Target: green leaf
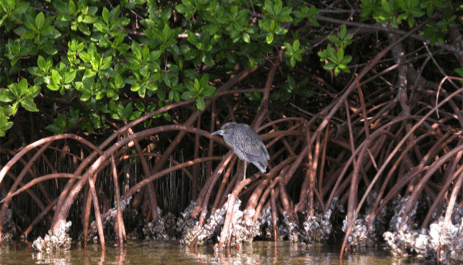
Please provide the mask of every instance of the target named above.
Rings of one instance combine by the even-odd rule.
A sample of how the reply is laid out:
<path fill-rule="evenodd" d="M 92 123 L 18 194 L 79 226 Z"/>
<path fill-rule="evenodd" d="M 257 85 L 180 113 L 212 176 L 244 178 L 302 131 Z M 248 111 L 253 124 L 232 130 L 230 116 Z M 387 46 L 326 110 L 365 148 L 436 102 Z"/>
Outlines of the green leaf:
<path fill-rule="evenodd" d="M 275 15 L 279 15 L 281 13 L 282 7 L 282 1 L 280 0 L 275 0 L 275 2 L 273 10 L 275 14 Z"/>
<path fill-rule="evenodd" d="M 293 48 L 291 44 L 287 42 L 284 42 L 284 44 L 286 48 L 285 54 L 289 56 L 291 56 L 295 53 L 294 52 Z"/>
<path fill-rule="evenodd" d="M 16 113 L 19 107 L 19 106 L 18 102 L 14 102 L 16 103 L 13 103 L 10 109 L 10 114 L 14 116 Z"/>
<path fill-rule="evenodd" d="M 340 36 L 341 38 L 345 38 L 346 37 L 347 29 L 345 25 L 342 25 L 340 31 Z"/>
<path fill-rule="evenodd" d="M 351 55 L 348 55 L 344 56 L 344 57 L 341 62 L 343 64 L 347 64 L 351 62 L 352 58 L 352 57 Z"/>
<path fill-rule="evenodd" d="M 161 99 L 161 101 L 165 100 L 166 94 L 164 89 L 162 88 L 161 88 L 157 90 L 157 95 L 160 101 Z"/>
<path fill-rule="evenodd" d="M 293 43 L 293 49 L 294 51 L 298 51 L 300 47 L 300 43 L 298 39 L 296 39 Z"/>
<path fill-rule="evenodd" d="M 212 86 L 208 86 L 207 89 L 206 87 L 202 93 L 202 95 L 206 97 L 210 97 L 214 95 L 216 90 L 216 88 Z"/>
<path fill-rule="evenodd" d="M 43 26 L 45 21 L 43 12 L 38 13 L 35 19 L 35 24 L 36 28 L 40 30 Z"/>
<path fill-rule="evenodd" d="M 51 70 L 52 79 L 55 84 L 60 84 L 61 77 L 60 76 L 59 72 L 54 69 Z"/>
<path fill-rule="evenodd" d="M 340 42 L 339 38 L 337 36 L 331 35 L 327 37 L 329 38 L 328 39 L 332 42 L 336 43 Z"/>
<path fill-rule="evenodd" d="M 85 63 L 89 63 L 91 59 L 91 57 L 88 53 L 84 52 L 80 52 L 79 55 L 79 56 Z"/>
<path fill-rule="evenodd" d="M 392 11 L 392 0 L 381 0 L 381 2 L 382 6 L 387 13 L 391 13 Z"/>
<path fill-rule="evenodd" d="M 408 23 L 410 28 L 412 28 L 414 24 L 414 20 L 412 16 L 409 16 L 408 19 Z"/>
<path fill-rule="evenodd" d="M 132 102 L 129 102 L 123 110 L 122 113 L 124 115 L 120 115 L 124 118 L 127 118 L 131 115 L 133 111 Z"/>
<path fill-rule="evenodd" d="M 98 18 L 97 16 L 91 15 L 87 15 L 87 17 L 86 15 L 82 21 L 84 23 L 89 24 L 93 24 Z"/>
<path fill-rule="evenodd" d="M 194 89 L 196 92 L 200 92 L 201 88 L 201 85 L 198 79 L 195 79 L 194 82 Z"/>
<path fill-rule="evenodd" d="M 200 83 L 201 87 L 204 88 L 208 86 L 209 76 L 208 74 L 204 74 L 201 78 Z"/>
<path fill-rule="evenodd" d="M 139 111 L 133 111 L 130 116 L 129 119 L 130 120 L 134 120 L 140 117 L 142 113 Z"/>
<path fill-rule="evenodd" d="M 49 55 L 55 55 L 58 51 L 51 45 L 46 45 L 42 47 L 42 50 Z"/>
<path fill-rule="evenodd" d="M 140 111 L 145 111 L 145 107 L 143 103 L 140 101 L 138 101 L 134 103 L 134 106 Z"/>
<path fill-rule="evenodd" d="M 18 95 L 22 96 L 27 94 L 28 86 L 27 80 L 24 78 L 23 77 L 17 85 L 18 90 L 19 88 L 20 94 Z"/>
<path fill-rule="evenodd" d="M 406 1 L 404 0 L 398 0 L 398 3 L 400 7 L 403 11 L 407 11 L 408 10 Z M 407 2 L 409 2 L 408 0 Z"/>
<path fill-rule="evenodd" d="M 37 62 L 38 66 L 43 72 L 47 72 L 48 70 L 47 64 L 44 58 L 40 55 L 39 54 Z"/>
<path fill-rule="evenodd" d="M 87 68 L 84 73 L 83 80 L 88 79 L 89 79 L 93 78 L 96 74 L 96 72 L 89 68 Z"/>
<path fill-rule="evenodd" d="M 288 73 L 287 77 L 288 85 L 291 91 L 294 91 L 296 88 L 296 84 L 294 78 L 290 75 Z"/>
<path fill-rule="evenodd" d="M 30 3 L 22 2 L 20 2 L 16 4 L 15 13 L 19 15 L 22 14 L 27 11 L 28 7 L 29 7 Z"/>
<path fill-rule="evenodd" d="M 340 48 L 339 49 L 337 53 L 337 61 L 340 62 L 341 62 L 344 57 L 344 49 Z"/>
<path fill-rule="evenodd" d="M 337 59 L 336 52 L 331 46 L 332 45 L 328 45 L 327 47 L 327 51 L 330 59 L 332 60 L 336 60 Z"/>
<path fill-rule="evenodd" d="M 185 91 L 181 96 L 182 99 L 187 100 L 191 99 L 196 97 L 197 93 L 193 91 Z"/>
<path fill-rule="evenodd" d="M 103 24 L 99 21 L 97 22 L 94 24 L 93 24 L 99 31 L 104 33 L 109 31 L 109 27 Z"/>
<path fill-rule="evenodd" d="M 148 45 L 144 45 L 142 49 L 142 57 L 144 60 L 148 59 L 149 55 L 150 55 L 149 53 L 149 49 Z"/>
<path fill-rule="evenodd" d="M 274 36 L 271 32 L 268 36 L 267 34 L 266 41 L 269 45 L 270 44 L 273 42 Z"/>
<path fill-rule="evenodd" d="M 187 40 L 192 44 L 196 46 L 198 46 L 198 39 L 196 35 L 194 35 L 196 34 L 188 30 L 188 32 L 187 30 L 188 36 Z"/>
<path fill-rule="evenodd" d="M 271 0 L 266 0 L 265 3 L 264 7 L 266 12 L 267 12 L 272 15 L 275 16 L 275 13 L 273 9 L 273 4 Z"/>
<path fill-rule="evenodd" d="M 329 63 L 324 65 L 323 68 L 326 70 L 332 70 L 336 65 L 335 63 L 331 62 Z"/>
<path fill-rule="evenodd" d="M 196 107 L 201 110 L 204 110 L 205 108 L 205 103 L 203 98 L 201 97 L 197 97 L 195 101 L 196 103 Z"/>
<path fill-rule="evenodd" d="M 54 83 L 56 82 L 51 81 L 51 82 L 47 84 L 47 86 L 50 90 L 55 91 L 59 90 L 60 89 L 59 84 Z"/>
<path fill-rule="evenodd" d="M 13 94 L 9 90 L 5 89 L 0 89 L 0 102 L 8 103 L 13 101 L 15 98 Z"/>
<path fill-rule="evenodd" d="M 296 64 L 296 59 L 294 56 L 290 58 L 290 64 L 292 68 L 294 68 Z"/>
<path fill-rule="evenodd" d="M 106 24 L 109 24 L 110 18 L 110 14 L 109 10 L 105 7 L 104 7 L 102 12 L 102 16 L 103 20 Z"/>
<path fill-rule="evenodd" d="M 88 93 L 83 93 L 80 98 L 80 100 L 85 102 L 86 101 L 89 99 L 90 99 L 91 95 Z"/>
<path fill-rule="evenodd" d="M 35 104 L 31 98 L 26 98 L 26 99 L 21 101 L 21 106 L 30 112 L 37 112 L 39 111 Z"/>
<path fill-rule="evenodd" d="M 95 98 L 97 99 L 95 100 L 101 100 L 103 97 L 104 99 L 105 91 L 98 91 Z"/>
<path fill-rule="evenodd" d="M 75 79 L 76 75 L 76 71 L 74 70 L 69 71 L 71 72 L 66 72 L 64 76 L 64 83 L 67 84 L 71 82 Z"/>
<path fill-rule="evenodd" d="M 170 37 L 171 35 L 171 30 L 167 23 L 166 23 L 162 32 L 163 33 L 163 37 L 166 42 Z"/>
<path fill-rule="evenodd" d="M 413 8 L 411 11 L 412 15 L 415 17 L 420 17 L 424 15 L 425 13 L 424 11 L 419 8 L 415 7 L 417 8 Z"/>
<path fill-rule="evenodd" d="M 242 36 L 243 41 L 247 43 L 250 43 L 250 35 L 247 33 L 243 33 Z"/>
<path fill-rule="evenodd" d="M 131 91 L 135 92 L 139 91 L 141 87 L 139 83 L 137 82 L 138 83 L 134 83 L 131 88 Z"/>
<path fill-rule="evenodd" d="M 47 126 L 46 125 L 45 129 L 56 134 L 57 132 L 61 131 L 62 134 L 61 128 L 54 124 L 51 124 Z"/>
<path fill-rule="evenodd" d="M 121 75 L 119 74 L 120 73 L 116 74 L 116 76 L 114 80 L 115 88 L 117 89 L 121 88 L 123 84 L 123 80 Z"/>
<path fill-rule="evenodd" d="M 462 78 L 463 76 L 463 68 L 456 68 L 455 70 L 457 74 L 461 76 Z"/>
<path fill-rule="evenodd" d="M 73 0 L 70 0 L 69 3 L 68 8 L 69 10 L 73 15 L 76 11 L 76 6 Z"/>
<path fill-rule="evenodd" d="M 137 59 L 141 61 L 142 59 L 142 57 L 140 49 L 140 45 L 135 41 L 133 41 L 131 47 L 133 52 Z"/>

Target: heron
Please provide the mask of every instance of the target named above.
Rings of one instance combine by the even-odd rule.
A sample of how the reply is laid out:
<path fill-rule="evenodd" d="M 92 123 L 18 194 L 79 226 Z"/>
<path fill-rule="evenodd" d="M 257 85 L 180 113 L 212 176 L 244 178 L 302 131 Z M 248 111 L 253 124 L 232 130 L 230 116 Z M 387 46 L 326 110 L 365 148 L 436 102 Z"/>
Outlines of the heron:
<path fill-rule="evenodd" d="M 247 124 L 239 124 L 234 122 L 230 122 L 223 125 L 221 129 L 212 133 L 211 135 L 222 135 L 228 146 L 232 148 L 234 152 L 244 163 L 244 181 L 246 178 L 247 163 L 250 162 L 254 164 L 262 173 L 266 172 L 267 165 L 270 158 L 268 151 L 258 134 Z"/>

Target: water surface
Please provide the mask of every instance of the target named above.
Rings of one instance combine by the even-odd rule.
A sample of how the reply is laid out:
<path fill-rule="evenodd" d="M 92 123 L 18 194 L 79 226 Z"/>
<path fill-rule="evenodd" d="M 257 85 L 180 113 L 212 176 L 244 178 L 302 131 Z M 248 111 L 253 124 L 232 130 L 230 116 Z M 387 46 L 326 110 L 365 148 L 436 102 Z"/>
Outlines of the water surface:
<path fill-rule="evenodd" d="M 274 242 L 270 241 L 255 241 L 251 244 L 246 245 L 238 251 L 233 248 L 228 251 L 224 250 L 217 254 L 211 246 L 199 246 L 193 252 L 176 242 L 165 242 L 155 241 L 149 242 L 133 241 L 127 243 L 122 251 L 116 247 L 108 245 L 107 249 L 103 254 L 98 245 L 92 244 L 85 248 L 74 246 L 71 250 L 51 253 L 40 253 L 33 250 L 30 243 L 19 242 L 0 245 L 0 264 L 139 264 L 143 265 L 154 264 L 166 264 L 170 265 L 181 264 L 277 264 L 283 265 L 302 264 L 320 265 L 331 264 L 341 264 L 338 259 L 340 246 L 323 246 L 305 247 L 285 241 Z M 346 257 L 343 261 L 343 265 L 385 265 L 414 264 L 434 264 L 433 262 L 415 258 L 405 258 L 399 259 L 390 255 L 388 251 L 384 250 L 382 244 L 377 247 L 365 249 Z"/>

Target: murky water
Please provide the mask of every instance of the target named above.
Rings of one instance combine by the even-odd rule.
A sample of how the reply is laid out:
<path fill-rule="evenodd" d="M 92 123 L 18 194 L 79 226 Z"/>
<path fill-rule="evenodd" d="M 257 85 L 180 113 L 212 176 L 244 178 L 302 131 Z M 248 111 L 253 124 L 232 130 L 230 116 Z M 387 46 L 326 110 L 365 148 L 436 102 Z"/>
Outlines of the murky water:
<path fill-rule="evenodd" d="M 144 265 L 153 264 L 166 264 L 170 265 L 181 264 L 278 264 L 286 265 L 301 264 L 321 265 L 330 264 L 340 264 L 338 258 L 340 246 L 325 246 L 304 248 L 299 245 L 285 241 L 276 243 L 269 241 L 255 241 L 250 245 L 246 245 L 239 251 L 233 249 L 216 254 L 211 246 L 200 246 L 193 252 L 175 242 L 129 242 L 122 251 L 115 247 L 108 246 L 105 253 L 101 252 L 98 245 L 91 245 L 86 249 L 79 247 L 74 247 L 69 251 L 55 253 L 51 254 L 34 252 L 30 243 L 13 243 L 0 245 L 0 264 L 140 264 Z M 414 264 L 435 264 L 432 262 L 413 258 L 397 259 L 384 250 L 382 246 L 367 249 L 343 259 L 343 264 L 352 265 L 385 265 Z"/>

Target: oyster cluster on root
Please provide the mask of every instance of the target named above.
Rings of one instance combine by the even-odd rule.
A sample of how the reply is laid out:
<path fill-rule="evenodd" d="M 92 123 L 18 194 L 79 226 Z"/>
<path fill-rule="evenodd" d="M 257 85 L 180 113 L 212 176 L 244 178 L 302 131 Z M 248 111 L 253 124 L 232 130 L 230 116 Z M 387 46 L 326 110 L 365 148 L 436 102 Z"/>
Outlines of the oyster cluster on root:
<path fill-rule="evenodd" d="M 190 206 L 182 215 L 177 222 L 177 229 L 182 232 L 180 242 L 186 245 L 197 244 L 201 245 L 207 242 L 218 242 L 223 235 L 227 245 L 238 247 L 246 242 L 251 243 L 255 237 L 266 238 L 273 238 L 273 232 L 272 211 L 271 207 L 262 209 L 259 216 L 256 221 L 252 221 L 256 211 L 254 209 L 249 212 L 240 210 L 241 200 L 236 198 L 233 208 L 233 215 L 228 233 L 225 236 L 222 230 L 228 207 L 228 200 L 223 207 L 212 212 L 203 227 L 199 226 L 199 222 L 195 219 L 189 218 L 189 214 L 194 206 Z M 289 216 L 286 212 L 283 212 L 283 220 L 278 228 L 278 240 L 290 239 L 293 242 L 303 242 L 309 244 L 326 242 L 331 232 L 332 228 L 331 224 L 329 220 L 332 212 L 332 208 L 324 215 L 320 213 L 306 220 L 303 224 L 303 229 L 300 229 L 295 220 Z M 247 216 L 246 220 L 243 216 Z"/>
<path fill-rule="evenodd" d="M 463 238 L 460 236 L 463 231 L 463 208 L 457 207 L 453 212 L 450 222 L 445 225 L 444 218 L 445 210 L 438 214 L 435 210 L 432 217 L 435 221 L 430 224 L 429 229 L 423 228 L 419 229 L 418 224 L 415 220 L 416 213 L 420 202 L 417 202 L 411 215 L 407 216 L 405 223 L 411 224 L 411 227 L 405 224 L 400 228 L 400 224 L 402 220 L 400 216 L 404 208 L 404 206 L 408 198 L 400 198 L 400 202 L 395 204 L 395 214 L 392 219 L 389 227 L 390 231 L 385 232 L 383 236 L 392 254 L 396 256 L 406 256 L 410 254 L 415 254 L 419 257 L 426 258 L 436 258 L 438 254 L 440 262 L 447 262 L 450 260 L 461 262 L 463 261 Z M 436 215 L 440 217 L 435 219 Z"/>
<path fill-rule="evenodd" d="M 195 230 L 199 230 L 195 226 L 199 227 L 197 218 L 191 218 L 191 214 L 197 202 L 191 201 L 189 206 L 186 208 L 184 212 L 181 212 L 179 218 L 178 218 L 176 223 L 176 227 L 174 228 L 179 236 L 180 242 L 182 244 L 190 244 L 194 239 L 193 234 L 197 232 L 192 231 Z"/>
<path fill-rule="evenodd" d="M 115 201 L 114 203 L 114 207 L 110 209 L 105 213 L 101 215 L 105 238 L 105 240 L 111 241 L 116 239 L 116 235 L 114 229 L 116 223 L 117 217 L 117 206 Z M 99 238 L 97 225 L 96 221 L 92 221 L 90 225 L 87 240 L 88 241 L 92 240 L 95 244 L 99 242 Z M 127 201 L 121 200 L 121 210 L 123 214 L 123 218 L 125 221 L 126 217 L 135 216 L 137 215 L 136 210 L 134 214 L 129 212 L 129 207 L 131 196 Z M 78 235 L 78 241 L 83 241 L 83 232 Z M 138 237 L 132 238 L 130 237 L 132 234 L 126 236 L 131 239 L 135 239 Z"/>
<path fill-rule="evenodd" d="M 33 242 L 32 247 L 34 250 L 42 252 L 44 251 L 48 253 L 55 250 L 66 250 L 70 249 L 71 245 L 71 239 L 68 234 L 69 229 L 73 223 L 71 221 L 67 222 L 61 220 L 58 224 L 58 230 L 56 235 L 52 235 L 51 229 L 46 236 L 42 239 L 40 236 Z"/>
<path fill-rule="evenodd" d="M 382 209 L 380 213 L 373 217 L 370 223 L 368 224 L 369 219 L 371 216 L 375 199 L 376 199 L 377 193 L 373 190 L 370 195 L 367 197 L 365 214 L 359 214 L 353 224 L 351 233 L 347 239 L 348 244 L 354 249 L 351 250 L 355 251 L 364 247 L 375 246 L 378 236 L 382 234 L 386 230 L 388 217 L 392 216 L 393 212 L 387 206 Z M 398 206 L 399 204 L 404 206 L 407 200 L 401 200 L 399 195 L 399 199 L 394 201 L 393 205 Z M 343 222 L 342 232 L 347 232 L 347 215 Z M 394 216 L 398 216 L 399 212 L 396 210 Z M 334 200 L 333 206 L 338 202 Z M 331 206 L 330 209 L 334 209 Z M 394 207 L 396 209 L 399 207 Z"/>
<path fill-rule="evenodd" d="M 212 212 L 203 227 L 199 226 L 198 220 L 189 218 L 189 215 L 194 205 L 188 208 L 182 215 L 177 222 L 178 230 L 183 232 L 179 242 L 186 245 L 190 245 L 193 243 L 200 245 L 207 243 L 212 243 L 220 240 L 222 230 L 228 207 L 228 201 L 224 206 Z M 247 220 L 243 220 L 243 216 L 247 212 L 239 210 L 242 201 L 237 198 L 233 208 L 233 216 L 228 235 L 226 235 L 227 241 L 232 245 L 241 244 L 244 242 L 252 242 L 252 239 L 260 232 L 259 229 L 253 229 L 257 226 L 251 220 L 253 213 L 251 213 L 251 217 Z"/>
<path fill-rule="evenodd" d="M 309 216 L 303 223 L 301 232 L 299 237 L 302 242 L 309 244 L 318 243 L 322 243 L 327 241 L 331 233 L 332 228 L 331 223 L 329 220 L 329 217 L 327 218 L 320 213 L 313 216 Z M 328 211 L 327 213 L 328 217 L 330 214 Z"/>
<path fill-rule="evenodd" d="M 2 242 L 11 242 L 13 238 L 13 237 L 16 233 L 16 225 L 13 221 L 12 216 L 13 213 L 11 209 L 8 209 L 6 215 L 6 217 L 3 224 L 2 237 Z"/>
<path fill-rule="evenodd" d="M 199 245 L 203 245 L 203 244 L 208 242 L 213 243 L 214 238 L 219 238 L 220 232 L 221 232 L 228 206 L 228 201 L 223 207 L 215 210 L 211 214 L 202 228 L 199 224 L 199 221 L 196 219 L 191 219 L 188 221 L 185 220 L 182 222 L 187 224 L 183 229 L 182 236 L 179 243 L 190 245 L 194 242 Z M 242 212 L 239 209 L 241 202 L 238 198 L 235 203 L 234 212 L 234 220 L 236 223 L 236 218 L 240 215 L 240 211 L 242 216 Z M 186 214 L 182 216 L 187 217 Z"/>
<path fill-rule="evenodd" d="M 286 211 L 284 211 L 283 214 L 283 222 L 279 225 L 278 230 L 278 240 L 289 240 L 292 242 L 298 242 L 299 240 L 299 228 L 294 218 L 290 218 L 290 217 Z"/>
<path fill-rule="evenodd" d="M 440 216 L 439 220 L 432 223 L 429 229 L 414 230 L 407 227 L 401 230 L 393 232 L 385 232 L 383 236 L 393 255 L 400 256 L 405 256 L 409 253 L 416 253 L 417 257 L 430 258 L 435 258 L 438 253 L 440 262 L 447 262 L 449 259 L 459 261 L 463 261 L 463 238 L 457 236 L 463 231 L 463 219 L 456 226 L 451 222 L 447 225 L 444 231 L 444 218 Z"/>
<path fill-rule="evenodd" d="M 177 219 L 172 213 L 168 213 L 164 216 L 162 215 L 162 211 L 158 206 L 157 210 L 158 222 L 152 221 L 147 223 L 142 229 L 145 240 L 175 240 L 176 238 L 174 231 Z"/>
<path fill-rule="evenodd" d="M 366 218 L 357 218 L 353 224 L 352 231 L 347 240 L 352 247 L 357 247 L 374 246 L 376 242 L 376 234 L 372 224 L 367 228 L 367 222 Z M 347 223 L 344 219 L 343 224 L 342 232 L 346 232 Z"/>

